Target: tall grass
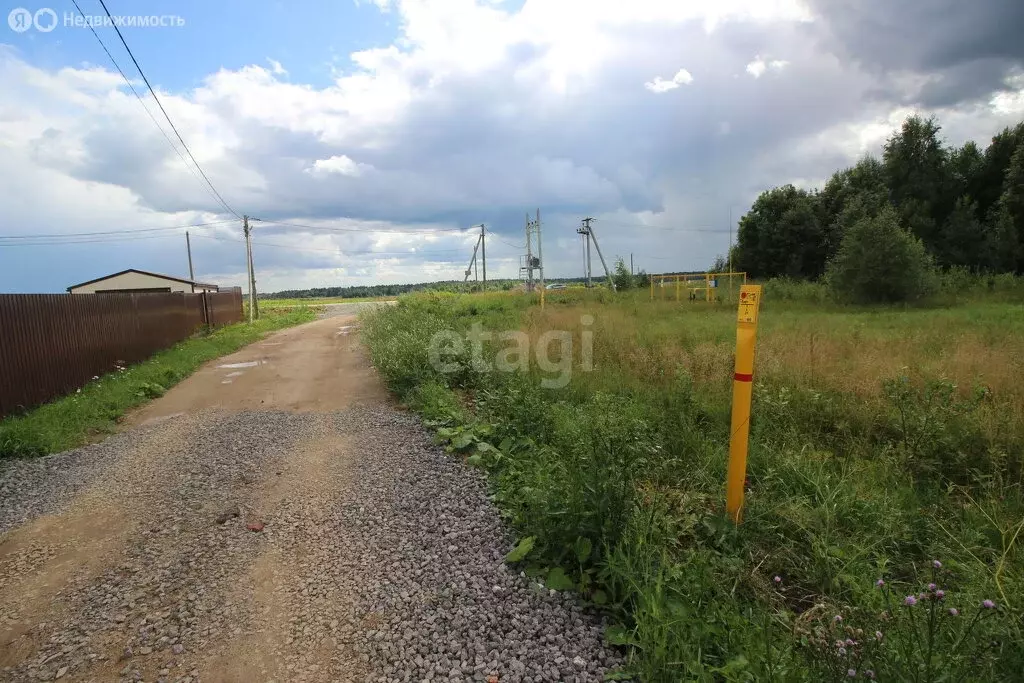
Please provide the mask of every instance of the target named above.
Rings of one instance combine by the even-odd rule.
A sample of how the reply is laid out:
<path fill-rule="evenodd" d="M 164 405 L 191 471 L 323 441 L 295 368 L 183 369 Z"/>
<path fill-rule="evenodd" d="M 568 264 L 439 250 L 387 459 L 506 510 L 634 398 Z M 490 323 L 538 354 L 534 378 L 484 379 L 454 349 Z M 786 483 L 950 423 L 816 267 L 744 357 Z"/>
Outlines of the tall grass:
<path fill-rule="evenodd" d="M 0 457 L 27 457 L 49 454 L 80 446 L 115 430 L 119 418 L 129 409 L 161 395 L 166 390 L 186 377 L 207 361 L 232 352 L 259 339 L 270 331 L 312 320 L 316 316 L 311 309 L 303 308 L 286 312 L 266 314 L 253 324 L 240 323 L 197 335 L 155 355 L 143 362 L 97 378 L 75 393 L 40 406 L 20 416 L 10 416 L 0 421 Z"/>
<path fill-rule="evenodd" d="M 384 378 L 438 429 L 438 439 L 490 473 L 495 500 L 523 542 L 510 559 L 554 588 L 574 587 L 586 599 L 605 607 L 620 621 L 608 637 L 630 648 L 629 670 L 643 680 L 834 680 L 855 667 L 891 680 L 1015 680 L 1024 658 L 1020 625 L 1024 576 L 1020 547 L 1024 513 L 1021 479 L 1024 391 L 1014 380 L 1024 349 L 1024 309 L 995 292 L 989 301 L 976 291 L 969 306 L 863 309 L 766 299 L 760 323 L 745 522 L 737 529 L 722 516 L 736 312 L 730 305 L 648 300 L 648 292 L 566 292 L 550 295 L 544 312 L 523 295 L 414 296 L 364 315 L 364 338 Z M 521 329 L 535 339 L 546 330 L 563 329 L 581 340 L 583 313 L 593 316 L 595 372 L 576 371 L 564 390 L 542 390 L 536 364 L 526 373 L 480 372 L 465 361 L 449 375 L 431 368 L 426 350 L 431 336 L 440 329 L 466 330 L 475 321 L 492 330 Z M 975 616 L 986 598 L 999 606 L 971 626 L 966 646 L 951 649 L 938 669 L 917 650 L 898 647 L 899 620 L 885 621 L 876 582 L 883 575 L 889 588 L 916 594 L 933 559 L 941 559 L 944 605 Z M 858 643 L 843 655 L 823 635 L 838 632 L 833 616 L 842 614 Z M 887 635 L 869 648 L 855 630 Z"/>

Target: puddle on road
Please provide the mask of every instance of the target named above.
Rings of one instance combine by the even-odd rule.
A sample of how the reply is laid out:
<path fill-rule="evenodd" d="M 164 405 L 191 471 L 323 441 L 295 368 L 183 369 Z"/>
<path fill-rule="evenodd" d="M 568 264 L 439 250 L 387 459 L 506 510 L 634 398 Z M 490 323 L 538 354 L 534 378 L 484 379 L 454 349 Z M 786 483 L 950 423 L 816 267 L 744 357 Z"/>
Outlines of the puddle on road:
<path fill-rule="evenodd" d="M 252 361 L 224 364 L 218 365 L 217 368 L 229 369 L 240 368 L 247 368 L 256 367 L 269 362 L 265 360 L 259 360 L 257 361 Z"/>
<path fill-rule="evenodd" d="M 240 376 L 244 374 L 244 372 L 242 371 L 233 371 L 224 376 L 227 378 L 231 378 Z"/>
<path fill-rule="evenodd" d="M 348 335 L 350 330 L 356 326 L 348 325 L 346 326 L 342 326 L 338 328 L 338 332 L 334 335 L 336 336 Z"/>

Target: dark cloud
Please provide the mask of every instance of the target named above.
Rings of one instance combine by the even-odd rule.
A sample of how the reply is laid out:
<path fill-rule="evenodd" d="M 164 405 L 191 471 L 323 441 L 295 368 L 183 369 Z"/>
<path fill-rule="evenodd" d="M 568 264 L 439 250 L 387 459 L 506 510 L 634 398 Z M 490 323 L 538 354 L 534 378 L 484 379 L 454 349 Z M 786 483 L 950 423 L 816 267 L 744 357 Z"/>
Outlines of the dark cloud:
<path fill-rule="evenodd" d="M 1024 63 L 1024 41 L 1020 38 L 1024 23 L 1024 3 L 1019 0 L 916 0 L 903 2 L 888 0 L 810 0 L 814 11 L 829 29 L 831 35 L 819 37 L 826 45 L 877 73 L 912 72 L 925 77 L 919 86 L 908 91 L 904 81 L 884 86 L 878 91 L 896 99 L 926 106 L 946 106 L 981 97 L 1003 88 L 1006 75 Z"/>

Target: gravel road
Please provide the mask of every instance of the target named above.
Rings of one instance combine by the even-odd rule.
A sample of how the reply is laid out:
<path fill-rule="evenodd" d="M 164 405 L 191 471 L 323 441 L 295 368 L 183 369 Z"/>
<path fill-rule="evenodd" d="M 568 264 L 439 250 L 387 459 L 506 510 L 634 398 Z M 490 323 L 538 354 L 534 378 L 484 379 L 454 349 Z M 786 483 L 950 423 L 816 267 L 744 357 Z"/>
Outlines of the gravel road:
<path fill-rule="evenodd" d="M 354 338 L 338 334 L 338 318 L 310 324 L 302 333 L 280 336 L 278 350 L 264 380 L 251 378 L 254 399 L 269 404 L 266 410 L 232 410 L 228 404 L 178 411 L 190 390 L 148 410 L 149 419 L 99 444 L 37 460 L 0 464 L 0 680 L 261 681 L 597 681 L 620 661 L 602 642 L 604 624 L 569 595 L 541 590 L 502 562 L 512 543 L 488 497 L 481 475 L 436 448 L 416 418 L 393 405 L 383 392 L 360 384 L 379 381 L 370 373 L 345 372 L 335 387 L 353 398 L 307 396 L 295 411 L 293 392 L 259 387 L 303 374 L 288 364 L 322 357 L 342 368 L 365 362 Z M 317 339 L 341 358 L 308 353 Z M 288 410 L 275 407 L 272 396 L 282 396 Z M 308 409 L 322 399 L 331 409 Z M 204 393 L 214 384 L 199 377 Z M 249 354 L 265 357 L 266 347 Z"/>

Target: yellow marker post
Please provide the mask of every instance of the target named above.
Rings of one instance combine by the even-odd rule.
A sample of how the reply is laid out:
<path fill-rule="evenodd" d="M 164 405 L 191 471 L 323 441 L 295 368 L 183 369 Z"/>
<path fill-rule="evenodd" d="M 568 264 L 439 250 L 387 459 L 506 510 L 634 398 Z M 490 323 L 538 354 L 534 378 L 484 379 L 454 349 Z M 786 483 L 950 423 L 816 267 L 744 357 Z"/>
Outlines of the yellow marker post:
<path fill-rule="evenodd" d="M 681 301 L 680 300 L 680 290 L 681 284 L 680 277 L 676 275 L 675 282 L 676 286 L 675 297 L 677 302 Z"/>
<path fill-rule="evenodd" d="M 741 522 L 745 486 L 755 349 L 757 323 L 761 293 L 761 285 L 743 285 L 740 290 L 737 323 L 737 340 L 732 402 L 731 433 L 728 465 L 726 499 L 727 511 L 735 523 Z"/>

